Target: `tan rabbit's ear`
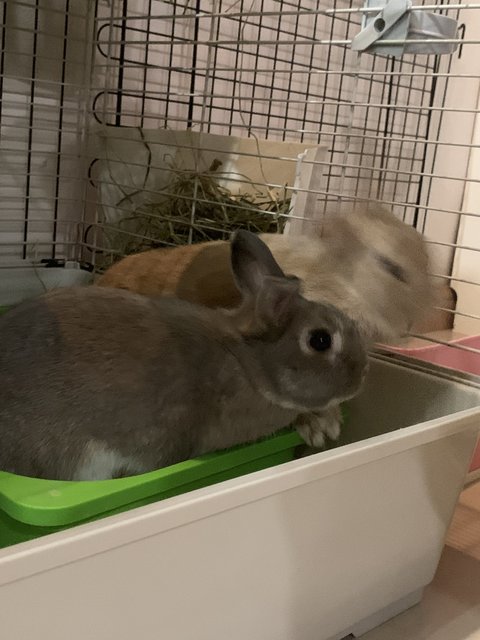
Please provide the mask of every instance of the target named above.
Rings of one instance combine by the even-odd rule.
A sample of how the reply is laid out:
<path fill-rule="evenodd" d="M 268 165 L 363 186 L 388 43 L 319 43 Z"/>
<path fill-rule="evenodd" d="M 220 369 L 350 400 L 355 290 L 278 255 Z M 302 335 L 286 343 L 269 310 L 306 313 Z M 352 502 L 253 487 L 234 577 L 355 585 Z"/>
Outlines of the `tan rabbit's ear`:
<path fill-rule="evenodd" d="M 285 278 L 284 273 L 275 260 L 271 252 L 259 237 L 252 233 L 243 230 L 235 232 L 231 242 L 231 262 L 234 278 L 237 286 L 244 297 L 255 297 L 262 288 L 266 278 L 276 278 L 281 279 Z"/>

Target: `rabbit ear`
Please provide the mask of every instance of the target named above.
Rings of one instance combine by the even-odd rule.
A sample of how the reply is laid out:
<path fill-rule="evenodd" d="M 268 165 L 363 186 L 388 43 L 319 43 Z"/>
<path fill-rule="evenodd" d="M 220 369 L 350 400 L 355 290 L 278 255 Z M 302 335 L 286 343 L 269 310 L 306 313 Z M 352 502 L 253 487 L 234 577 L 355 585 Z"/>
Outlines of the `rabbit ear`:
<path fill-rule="evenodd" d="M 243 304 L 238 313 L 238 318 L 243 319 L 246 312 L 247 324 L 252 331 L 266 326 L 282 326 L 287 322 L 296 307 L 300 290 L 300 281 L 295 276 L 286 276 L 263 241 L 254 234 L 243 230 L 235 232 L 231 244 L 231 262 L 235 281 L 243 297 Z"/>
<path fill-rule="evenodd" d="M 290 319 L 293 312 L 297 309 L 300 291 L 300 281 L 294 277 L 274 278 L 276 277 L 267 277 L 260 292 L 257 297 L 256 301 L 255 310 L 257 318 L 260 322 L 269 326 L 275 326 L 280 327 L 285 325 Z"/>
<path fill-rule="evenodd" d="M 231 262 L 234 278 L 237 285 L 243 296 L 256 296 L 263 286 L 265 282 L 266 278 L 275 278 L 284 279 L 285 275 L 275 260 L 270 251 L 260 238 L 254 234 L 243 230 L 238 230 L 233 236 L 231 243 Z"/>

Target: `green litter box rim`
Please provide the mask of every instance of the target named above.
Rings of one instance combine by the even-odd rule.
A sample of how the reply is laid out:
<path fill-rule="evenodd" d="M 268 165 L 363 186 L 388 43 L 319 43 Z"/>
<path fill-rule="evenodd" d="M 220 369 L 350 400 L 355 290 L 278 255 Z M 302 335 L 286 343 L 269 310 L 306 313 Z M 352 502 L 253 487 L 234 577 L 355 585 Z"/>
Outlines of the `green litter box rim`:
<path fill-rule="evenodd" d="M 195 482 L 242 465 L 303 444 L 303 439 L 294 431 L 289 430 L 252 444 L 242 445 L 223 451 L 211 453 L 144 474 L 111 480 L 93 481 L 63 481 L 38 479 L 0 471 L 0 508 L 12 518 L 25 524 L 40 526 L 59 526 L 68 525 L 83 521 L 143 499 Z"/>

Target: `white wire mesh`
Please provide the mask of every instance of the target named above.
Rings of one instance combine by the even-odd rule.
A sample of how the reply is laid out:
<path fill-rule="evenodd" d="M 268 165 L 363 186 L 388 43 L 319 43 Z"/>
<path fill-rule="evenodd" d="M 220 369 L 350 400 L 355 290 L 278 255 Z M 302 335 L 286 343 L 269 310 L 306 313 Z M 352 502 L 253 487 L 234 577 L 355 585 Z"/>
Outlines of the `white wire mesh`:
<path fill-rule="evenodd" d="M 316 161 L 321 168 L 321 178 L 314 190 L 320 211 L 347 200 L 372 199 L 391 205 L 396 214 L 423 232 L 433 252 L 433 273 L 453 287 L 458 295 L 455 330 L 459 335 L 480 333 L 480 213 L 478 193 L 480 178 L 478 150 L 480 127 L 478 116 L 480 80 L 477 61 L 480 39 L 479 4 L 415 2 L 415 9 L 445 12 L 458 19 L 460 48 L 452 56 L 406 56 L 396 59 L 352 52 L 351 39 L 358 33 L 364 8 L 359 0 L 336 0 L 328 8 L 315 0 L 205 0 L 200 1 L 117 0 L 80 3 L 14 0 L 0 5 L 6 16 L 2 33 L 0 179 L 4 192 L 0 258 L 70 256 L 79 248 L 82 259 L 99 265 L 109 249 L 105 244 L 105 211 L 128 216 L 141 200 L 154 200 L 157 184 L 154 179 L 165 167 L 158 132 L 167 129 L 325 146 L 329 151 Z M 196 193 L 191 202 L 191 223 L 196 221 Z M 293 167 L 296 153 L 288 152 L 283 159 Z M 85 192 L 86 165 L 90 165 L 90 184 Z M 85 127 L 90 131 L 88 148 L 83 147 Z M 283 186 L 271 179 L 270 188 Z"/>
<path fill-rule="evenodd" d="M 88 3 L 71 3 L 67 0 L 47 2 L 7 2 L 0 2 L 2 22 L 0 29 L 0 186 L 2 195 L 0 229 L 0 259 L 3 263 L 18 259 L 42 259 L 72 253 L 75 236 L 67 231 L 81 218 L 83 193 L 82 122 L 87 94 L 86 74 Z"/>

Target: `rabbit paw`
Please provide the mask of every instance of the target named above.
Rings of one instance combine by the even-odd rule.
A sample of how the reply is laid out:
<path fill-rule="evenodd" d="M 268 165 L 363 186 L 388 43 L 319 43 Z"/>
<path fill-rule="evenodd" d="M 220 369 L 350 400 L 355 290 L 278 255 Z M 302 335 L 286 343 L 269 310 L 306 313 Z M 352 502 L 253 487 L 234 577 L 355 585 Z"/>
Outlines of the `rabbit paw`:
<path fill-rule="evenodd" d="M 332 440 L 337 440 L 340 434 L 341 426 L 341 412 L 339 406 L 334 406 L 322 412 L 303 414 L 298 417 L 296 423 L 296 428 L 298 433 L 305 441 L 310 446 L 317 448 L 325 448 L 325 435 Z"/>

